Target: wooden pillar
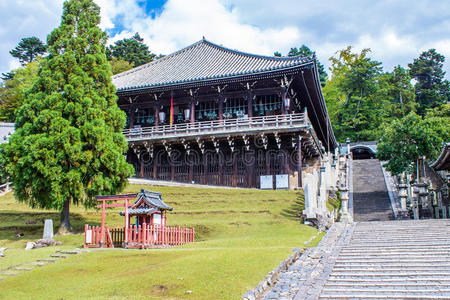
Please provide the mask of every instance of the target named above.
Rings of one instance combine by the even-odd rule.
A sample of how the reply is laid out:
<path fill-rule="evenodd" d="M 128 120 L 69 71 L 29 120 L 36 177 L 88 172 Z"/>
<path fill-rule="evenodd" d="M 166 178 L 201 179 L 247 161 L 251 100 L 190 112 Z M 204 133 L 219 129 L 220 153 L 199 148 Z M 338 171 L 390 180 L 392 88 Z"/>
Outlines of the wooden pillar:
<path fill-rule="evenodd" d="M 133 107 L 132 107 L 129 112 L 129 116 L 128 114 L 129 120 L 129 129 L 132 129 L 134 125 L 135 112 L 135 108 Z"/>
<path fill-rule="evenodd" d="M 247 165 L 248 175 L 248 187 L 255 187 L 255 183 L 256 181 L 254 173 L 255 167 L 256 155 L 256 151 L 255 151 L 252 158 L 250 158 L 250 162 L 247 162 L 248 166 Z"/>
<path fill-rule="evenodd" d="M 192 161 L 189 165 L 189 176 L 188 174 L 189 178 L 188 176 L 189 183 L 192 183 L 193 179 L 193 176 L 194 166 Z"/>
<path fill-rule="evenodd" d="M 271 174 L 270 163 L 270 155 L 268 155 L 268 153 L 267 148 L 265 152 L 266 160 L 265 158 L 266 164 L 266 174 L 269 175 Z"/>
<path fill-rule="evenodd" d="M 140 164 L 140 174 L 139 174 L 141 178 L 144 178 L 144 162 L 143 155 L 142 152 L 139 156 Z"/>
<path fill-rule="evenodd" d="M 106 205 L 106 201 L 107 200 L 103 199 L 102 204 L 102 215 L 101 226 L 100 241 L 99 248 L 103 247 L 105 231 L 105 221 Z"/>
<path fill-rule="evenodd" d="M 155 106 L 154 108 L 155 118 L 155 128 L 158 129 L 159 121 L 159 106 Z"/>
<path fill-rule="evenodd" d="M 289 152 L 287 148 L 286 149 L 285 148 L 283 152 L 284 154 L 284 170 L 285 174 L 290 174 L 290 168 L 289 159 L 290 155 L 289 157 Z"/>
<path fill-rule="evenodd" d="M 223 95 L 219 94 L 218 101 L 218 114 L 219 120 L 223 120 L 223 101 L 224 103 Z"/>
<path fill-rule="evenodd" d="M 281 110 L 283 115 L 287 114 L 286 108 L 285 105 L 286 94 L 288 94 L 283 90 L 285 89 L 282 89 L 281 96 Z"/>
<path fill-rule="evenodd" d="M 298 162 L 297 166 L 298 176 L 298 187 L 302 187 L 302 144 L 301 137 L 299 134 L 298 139 L 298 151 L 297 156 Z"/>
<path fill-rule="evenodd" d="M 237 187 L 237 175 L 238 177 L 237 170 L 237 155 L 236 153 L 232 153 L 233 161 L 233 186 L 236 187 Z"/>
<path fill-rule="evenodd" d="M 248 112 L 248 116 L 249 118 L 253 117 L 253 93 L 250 91 L 248 91 L 247 96 Z"/>
<path fill-rule="evenodd" d="M 193 123 L 195 122 L 195 100 L 196 99 L 192 98 L 191 103 L 190 114 L 191 118 L 190 122 Z"/>
<path fill-rule="evenodd" d="M 157 180 L 155 179 L 157 179 L 157 166 L 159 162 L 157 161 L 158 155 L 155 155 L 154 153 L 153 160 L 153 179 Z"/>
<path fill-rule="evenodd" d="M 171 181 L 174 181 L 175 177 L 174 179 L 175 175 L 175 168 L 174 163 L 171 157 L 169 157 L 170 166 L 171 172 Z"/>

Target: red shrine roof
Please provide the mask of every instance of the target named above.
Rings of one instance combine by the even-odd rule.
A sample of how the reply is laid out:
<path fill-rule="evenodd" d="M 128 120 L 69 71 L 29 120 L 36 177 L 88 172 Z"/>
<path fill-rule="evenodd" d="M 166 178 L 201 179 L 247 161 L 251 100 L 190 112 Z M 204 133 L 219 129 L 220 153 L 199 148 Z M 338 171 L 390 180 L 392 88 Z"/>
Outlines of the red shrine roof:
<path fill-rule="evenodd" d="M 157 60 L 113 76 L 112 79 L 118 91 L 132 90 L 136 89 L 167 86 L 188 83 L 243 76 L 282 70 L 313 63 L 315 59 L 313 56 L 309 57 L 302 56 L 286 57 L 278 57 L 254 55 L 226 48 L 203 39 L 185 48 Z"/>
<path fill-rule="evenodd" d="M 173 208 L 164 203 L 162 199 L 161 193 L 150 191 L 143 189 L 141 189 L 137 199 L 134 204 L 133 207 L 128 210 L 128 214 L 151 214 L 159 211 L 166 210 L 170 211 L 174 209 Z M 125 215 L 125 211 L 122 211 L 118 214 Z"/>

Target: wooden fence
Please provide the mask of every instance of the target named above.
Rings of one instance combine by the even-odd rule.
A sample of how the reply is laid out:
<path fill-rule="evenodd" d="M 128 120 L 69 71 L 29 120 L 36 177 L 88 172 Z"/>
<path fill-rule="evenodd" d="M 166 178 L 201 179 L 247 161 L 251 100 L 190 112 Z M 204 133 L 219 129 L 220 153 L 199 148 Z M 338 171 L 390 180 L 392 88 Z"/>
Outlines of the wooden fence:
<path fill-rule="evenodd" d="M 105 245 L 100 245 L 101 235 L 101 227 L 85 225 L 85 242 L 84 247 L 114 247 L 137 248 L 149 248 L 157 246 L 173 246 L 182 245 L 187 243 L 191 243 L 195 241 L 195 232 L 194 228 L 170 227 L 144 224 L 139 226 L 133 225 L 129 226 L 127 231 L 125 227 L 110 229 L 106 226 L 105 235 Z"/>

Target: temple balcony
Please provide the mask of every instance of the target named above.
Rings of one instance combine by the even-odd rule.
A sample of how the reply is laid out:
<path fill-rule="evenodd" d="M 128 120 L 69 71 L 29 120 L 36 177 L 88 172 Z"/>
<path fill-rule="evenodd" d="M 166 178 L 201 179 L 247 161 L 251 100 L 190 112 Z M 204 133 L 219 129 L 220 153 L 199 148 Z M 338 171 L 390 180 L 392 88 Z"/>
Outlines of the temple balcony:
<path fill-rule="evenodd" d="M 218 138 L 223 137 L 250 136 L 255 135 L 286 134 L 286 133 L 299 134 L 305 141 L 311 153 L 319 154 L 322 150 L 322 145 L 317 137 L 315 132 L 306 113 L 297 113 L 293 114 L 289 114 L 240 118 L 205 121 L 201 121 L 186 123 L 127 129 L 122 130 L 128 142 L 132 143 L 147 142 L 153 143 L 172 142 L 183 139 L 187 140 L 204 139 L 212 137 Z"/>

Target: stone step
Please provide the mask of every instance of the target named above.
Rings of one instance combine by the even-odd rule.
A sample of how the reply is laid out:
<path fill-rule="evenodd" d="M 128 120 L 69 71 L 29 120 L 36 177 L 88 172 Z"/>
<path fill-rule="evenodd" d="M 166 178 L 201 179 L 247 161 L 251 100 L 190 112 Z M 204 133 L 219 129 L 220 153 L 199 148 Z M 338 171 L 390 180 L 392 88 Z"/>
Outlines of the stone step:
<path fill-rule="evenodd" d="M 48 263 L 38 262 L 34 262 L 29 265 L 42 266 L 43 266 L 47 264 Z"/>
<path fill-rule="evenodd" d="M 437 258 L 448 259 L 450 262 L 450 256 L 446 255 L 442 255 L 441 253 L 436 253 L 430 252 L 428 253 L 422 253 L 424 254 L 418 253 L 412 254 L 406 255 L 408 254 L 402 255 L 377 254 L 367 255 L 363 254 L 359 255 L 351 255 L 339 256 L 339 259 L 351 260 L 352 259 L 372 259 L 376 258 L 389 260 L 396 259 L 404 259 L 402 260 L 409 259 L 413 260 L 416 259 L 425 259 L 429 258 L 433 259 Z"/>
<path fill-rule="evenodd" d="M 329 287 L 325 286 L 322 290 L 322 293 L 337 292 L 349 293 L 360 292 L 372 292 L 378 294 L 376 295 L 381 295 L 385 293 L 391 293 L 393 292 L 401 294 L 422 293 L 427 293 L 427 294 L 435 292 L 442 293 L 448 293 L 450 297 L 450 287 L 446 286 L 433 286 L 425 288 L 415 287 L 410 287 L 406 289 L 402 289 L 400 290 L 396 288 L 388 287 L 379 287 L 375 286 L 369 287 L 351 287 L 347 289 L 347 287 Z"/>
<path fill-rule="evenodd" d="M 381 295 L 368 291 L 364 291 L 359 293 L 346 293 L 342 292 L 334 293 L 330 292 L 321 294 L 319 299 L 417 299 L 424 299 L 422 300 L 431 299 L 450 299 L 450 293 L 441 293 L 438 295 L 430 295 L 426 293 L 400 293 L 399 291 L 395 292 L 388 292 Z"/>
<path fill-rule="evenodd" d="M 448 267 L 450 267 L 450 262 L 442 263 L 424 263 L 406 262 L 402 263 L 396 262 L 391 262 L 387 263 L 335 263 L 334 267 L 348 267 L 381 267 L 379 268 L 387 267 L 412 267 L 421 266 L 429 268 Z"/>
<path fill-rule="evenodd" d="M 81 253 L 80 251 L 60 251 L 58 252 L 64 254 L 68 254 L 75 255 Z"/>
<path fill-rule="evenodd" d="M 52 254 L 51 256 L 50 254 L 50 257 L 59 258 L 66 258 L 69 256 L 63 255 Z"/>
<path fill-rule="evenodd" d="M 364 271 L 371 272 L 403 272 L 401 271 L 408 272 L 412 271 L 414 272 L 419 271 L 428 272 L 433 272 L 437 271 L 442 272 L 450 272 L 450 266 L 433 266 L 433 270 L 429 270 L 429 266 L 401 266 L 403 267 L 391 266 L 382 265 L 377 267 L 371 266 L 367 266 L 363 267 L 359 266 L 333 267 L 333 272 L 343 272 L 347 271 L 364 272 Z"/>
<path fill-rule="evenodd" d="M 361 259 L 356 259 L 338 258 L 335 263 L 359 263 L 363 264 L 366 263 L 370 263 L 374 264 L 377 263 L 384 264 L 382 263 L 397 262 L 409 262 L 412 260 L 406 257 L 404 258 L 392 258 L 394 259 L 385 258 L 381 259 L 376 257 L 371 258 L 365 257 Z M 425 257 L 425 256 L 420 259 L 415 257 L 414 262 L 417 263 L 446 263 L 450 261 L 450 259 L 449 258 L 431 257 Z"/>
<path fill-rule="evenodd" d="M 41 262 L 56 262 L 59 260 L 57 259 L 39 259 L 36 261 Z"/>
<path fill-rule="evenodd" d="M 450 289 L 449 285 L 434 283 L 435 284 L 411 283 L 398 283 L 394 284 L 384 283 L 367 283 L 362 282 L 358 283 L 346 284 L 338 283 L 329 283 L 325 284 L 324 289 L 343 290 L 343 291 L 355 289 L 369 288 L 370 289 L 382 289 L 403 290 L 403 289 L 410 290 L 418 289 L 423 290 L 433 290 L 446 289 Z"/>
<path fill-rule="evenodd" d="M 426 287 L 435 285 L 438 286 L 442 285 L 445 286 L 450 286 L 450 279 L 444 280 L 417 280 L 412 278 L 408 281 L 407 279 L 394 281 L 390 280 L 381 280 L 375 279 L 369 280 L 365 279 L 351 280 L 329 280 L 326 284 L 326 286 L 335 286 L 339 287 L 344 286 L 383 286 L 398 287 L 400 288 L 406 286 L 422 286 Z"/>
<path fill-rule="evenodd" d="M 32 270 L 32 268 L 24 267 L 17 267 L 13 269 L 18 270 L 28 271 Z"/>
<path fill-rule="evenodd" d="M 365 257 L 379 256 L 380 257 L 393 257 L 400 256 L 404 257 L 419 256 L 423 255 L 423 251 L 411 251 L 407 253 L 401 252 L 402 251 L 392 252 L 375 252 L 371 251 L 373 252 L 355 253 L 357 252 L 344 253 L 340 253 L 340 257 L 346 258 Z M 435 251 L 431 252 L 431 251 L 427 254 L 440 255 L 443 257 L 449 257 L 450 259 L 450 251 Z"/>
<path fill-rule="evenodd" d="M 396 272 L 395 274 L 388 272 L 358 272 L 360 273 L 354 272 L 333 272 L 330 274 L 330 278 L 337 279 L 348 279 L 365 278 L 388 279 L 397 280 L 401 278 L 409 277 L 413 277 L 417 278 L 422 277 L 441 279 L 448 279 L 450 274 L 447 272 L 435 272 Z"/>
<path fill-rule="evenodd" d="M 5 271 L 1 273 L 2 275 L 13 276 L 17 275 L 20 273 L 18 272 L 9 271 Z"/>

